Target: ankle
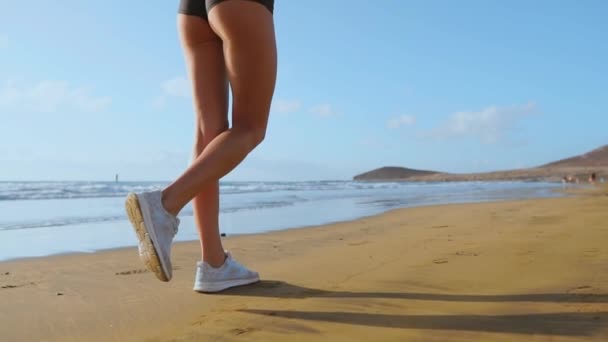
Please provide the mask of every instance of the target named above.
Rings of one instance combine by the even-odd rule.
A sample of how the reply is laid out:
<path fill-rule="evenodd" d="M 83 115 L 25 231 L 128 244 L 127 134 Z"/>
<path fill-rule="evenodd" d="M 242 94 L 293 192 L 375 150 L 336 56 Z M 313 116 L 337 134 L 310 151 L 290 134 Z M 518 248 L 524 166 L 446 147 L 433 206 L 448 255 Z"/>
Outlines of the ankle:
<path fill-rule="evenodd" d="M 218 268 L 222 266 L 225 262 L 227 256 L 223 251 L 220 253 L 209 254 L 203 253 L 203 261 L 208 264 L 212 267 L 214 268 Z"/>
<path fill-rule="evenodd" d="M 166 189 L 162 191 L 161 196 L 161 202 L 164 209 L 170 214 L 176 217 L 179 213 L 180 209 L 175 204 L 174 206 L 169 193 Z"/>

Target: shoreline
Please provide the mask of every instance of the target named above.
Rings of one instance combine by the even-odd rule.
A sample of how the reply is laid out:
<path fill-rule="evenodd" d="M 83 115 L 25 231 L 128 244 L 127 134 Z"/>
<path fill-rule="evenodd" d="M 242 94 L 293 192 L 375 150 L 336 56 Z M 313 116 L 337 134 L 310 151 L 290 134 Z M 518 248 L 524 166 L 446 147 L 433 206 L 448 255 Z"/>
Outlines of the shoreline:
<path fill-rule="evenodd" d="M 414 208 L 439 207 L 457 205 L 493 203 L 534 200 L 544 200 L 572 196 L 588 191 L 590 189 L 580 189 L 581 185 L 577 185 L 578 189 L 557 188 L 549 189 L 549 191 L 561 194 L 550 197 L 535 197 L 519 199 L 502 199 L 482 200 L 464 201 L 448 203 L 432 204 L 421 204 L 394 208 L 390 208 L 380 212 L 356 217 L 351 219 L 331 221 L 318 224 L 296 226 L 249 233 L 226 234 L 222 239 L 244 236 L 253 236 L 269 234 L 276 232 L 324 227 L 324 226 L 345 223 L 350 223 L 365 219 L 377 217 L 395 211 Z M 88 251 L 68 251 L 38 256 L 28 256 L 4 259 L 0 259 L 0 264 L 6 262 L 65 256 L 76 255 L 87 255 L 115 251 L 122 251 L 138 247 L 135 237 L 133 237 L 133 245 L 105 248 Z M 199 239 L 174 241 L 174 245 L 185 244 L 198 243 Z M 187 215 L 186 217 L 192 217 L 192 215 Z M 571 193 L 574 191 L 580 191 L 578 192 Z"/>
<path fill-rule="evenodd" d="M 266 231 L 249 233 L 233 234 L 222 237 L 223 241 L 231 238 L 251 236 L 258 236 L 288 231 L 297 230 L 321 228 L 329 225 L 350 223 L 364 219 L 378 217 L 395 211 L 412 208 L 431 207 L 439 207 L 464 204 L 475 204 L 499 202 L 504 202 L 517 201 L 519 200 L 502 200 L 497 200 L 473 202 L 437 204 L 413 206 L 389 209 L 385 211 L 378 213 L 346 220 L 323 223 L 315 225 L 309 225 L 297 226 Z M 4 262 L 15 262 L 31 260 L 69 256 L 87 255 L 111 252 L 118 252 L 138 248 L 135 244 L 131 246 L 126 246 L 107 248 L 87 252 L 81 251 L 74 251 L 62 252 L 41 256 L 30 256 L 7 259 L 0 260 L 0 265 Z M 198 240 L 173 241 L 173 245 L 191 244 L 200 241 Z M 530 200 L 540 200 L 554 198 L 533 198 Z M 135 236 L 133 240 L 136 243 Z"/>
<path fill-rule="evenodd" d="M 7 340 L 90 341 L 152 341 L 249 340 L 253 341 L 364 340 L 400 341 L 405 340 L 446 341 L 478 340 L 489 341 L 604 341 L 608 336 L 608 277 L 605 271 L 608 255 L 605 246 L 608 241 L 608 187 L 559 198 L 427 206 L 392 210 L 379 215 L 334 224 L 228 237 L 225 242 L 237 259 L 259 271 L 263 279 L 261 283 L 213 295 L 198 294 L 191 290 L 195 262 L 200 254 L 198 242 L 179 242 L 173 248 L 174 280 L 164 284 L 144 269 L 134 247 L 0 262 L 0 336 Z"/>

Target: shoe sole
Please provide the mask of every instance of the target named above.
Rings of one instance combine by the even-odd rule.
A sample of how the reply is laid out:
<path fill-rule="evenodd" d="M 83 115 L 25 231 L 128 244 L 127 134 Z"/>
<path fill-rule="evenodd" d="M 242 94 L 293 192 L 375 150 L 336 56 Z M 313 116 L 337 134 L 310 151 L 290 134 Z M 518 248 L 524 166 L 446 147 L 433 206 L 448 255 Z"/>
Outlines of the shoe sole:
<path fill-rule="evenodd" d="M 137 196 L 133 193 L 130 193 L 127 197 L 125 205 L 127 214 L 136 234 L 141 246 L 143 247 L 140 251 L 140 258 L 147 268 L 149 270 L 154 273 L 159 280 L 166 282 L 168 282 L 170 279 L 164 271 L 160 261 L 160 259 L 148 232 L 145 227 L 143 215 Z"/>
<path fill-rule="evenodd" d="M 204 293 L 216 293 L 231 288 L 253 284 L 260 281 L 259 275 L 258 277 L 253 278 L 234 280 L 215 282 L 210 284 L 206 284 L 199 288 L 192 289 L 197 292 Z"/>

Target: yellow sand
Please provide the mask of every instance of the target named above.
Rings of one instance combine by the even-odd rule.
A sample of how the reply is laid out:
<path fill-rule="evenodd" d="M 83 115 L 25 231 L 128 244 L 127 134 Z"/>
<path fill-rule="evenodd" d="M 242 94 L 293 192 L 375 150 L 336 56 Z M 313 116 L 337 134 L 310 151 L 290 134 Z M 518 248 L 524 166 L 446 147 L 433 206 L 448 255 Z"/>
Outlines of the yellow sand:
<path fill-rule="evenodd" d="M 143 271 L 135 248 L 96 253 L 50 257 L 0 263 L 0 341 L 345 341 L 608 341 L 608 191 L 603 190 L 567 198 L 493 203 L 438 206 L 397 210 L 375 217 L 325 226 L 226 239 L 226 245 L 238 259 L 259 271 L 264 279 L 260 284 L 215 295 L 198 294 L 192 291 L 195 263 L 199 254 L 198 243 L 182 243 L 174 246 L 174 279 L 169 283 L 159 282 L 151 273 Z"/>

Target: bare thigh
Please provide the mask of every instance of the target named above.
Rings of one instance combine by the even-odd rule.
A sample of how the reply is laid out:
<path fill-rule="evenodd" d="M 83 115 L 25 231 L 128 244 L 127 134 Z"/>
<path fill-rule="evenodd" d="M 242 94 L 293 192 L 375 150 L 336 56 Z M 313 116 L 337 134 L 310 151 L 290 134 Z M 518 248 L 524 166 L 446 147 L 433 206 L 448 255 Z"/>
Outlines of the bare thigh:
<path fill-rule="evenodd" d="M 225 65 L 222 40 L 216 35 L 205 20 L 199 17 L 180 14 L 178 18 L 178 23 L 180 39 L 183 48 L 193 92 L 194 104 L 196 116 L 195 155 L 201 154 L 203 148 L 220 133 L 228 128 L 227 112 L 228 108 L 228 83 Z"/>
<path fill-rule="evenodd" d="M 273 19 L 272 15 L 267 8 L 256 2 L 244 0 L 231 0 L 219 3 L 210 10 L 208 16 L 210 28 L 221 40 L 224 62 L 224 68 L 232 90 L 233 99 L 232 114 L 232 127 L 213 138 L 195 161 L 180 177 L 163 191 L 163 204 L 168 211 L 175 215 L 191 200 L 197 196 L 206 186 L 217 181 L 236 167 L 264 138 L 270 106 L 274 90 L 276 78 L 277 58 Z M 205 107 L 205 96 L 210 96 L 203 87 L 200 94 L 200 107 Z M 208 125 L 206 115 L 202 120 L 204 136 Z M 195 70 L 191 70 L 193 75 L 200 74 Z M 216 70 L 221 70 L 219 61 Z"/>
<path fill-rule="evenodd" d="M 233 106 L 232 110 L 233 128 L 264 132 L 266 128 L 270 106 L 276 82 L 277 56 L 273 18 L 272 14 L 261 4 L 245 0 L 230 0 L 221 3 L 213 7 L 209 12 L 209 22 L 212 29 L 222 40 L 225 63 L 228 77 L 233 96 Z"/>

